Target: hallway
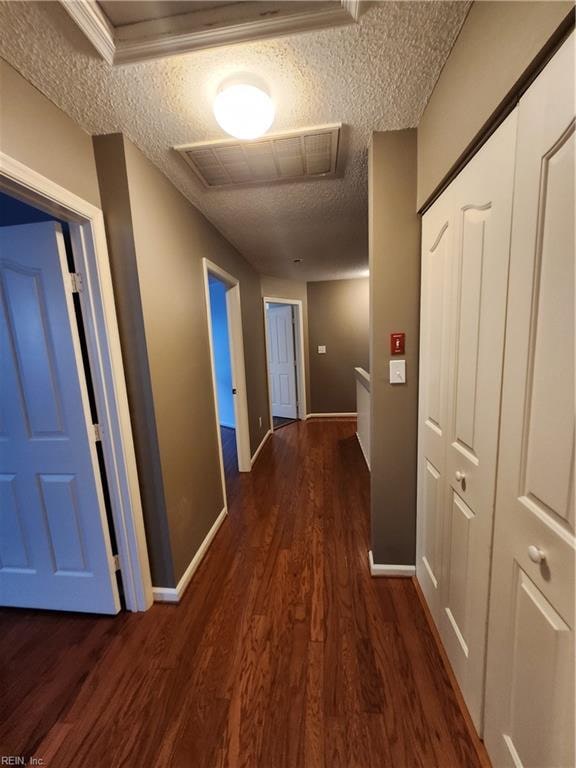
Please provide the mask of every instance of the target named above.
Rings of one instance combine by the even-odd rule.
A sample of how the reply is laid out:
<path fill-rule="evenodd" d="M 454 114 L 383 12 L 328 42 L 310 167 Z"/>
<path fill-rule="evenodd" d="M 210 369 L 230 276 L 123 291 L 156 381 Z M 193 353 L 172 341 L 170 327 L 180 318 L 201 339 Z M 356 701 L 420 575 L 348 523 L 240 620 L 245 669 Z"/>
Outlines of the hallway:
<path fill-rule="evenodd" d="M 229 515 L 179 606 L 157 605 L 144 614 L 123 613 L 114 618 L 17 610 L 0 610 L 0 657 L 3 661 L 0 713 L 0 755 L 37 755 L 53 768 L 135 766 L 186 768 L 306 766 L 335 768 L 472 767 L 481 765 L 410 579 L 371 579 L 368 569 L 368 474 L 355 435 L 355 421 L 312 421 L 295 423 L 274 434 L 262 451 L 252 473 L 235 476 Z"/>

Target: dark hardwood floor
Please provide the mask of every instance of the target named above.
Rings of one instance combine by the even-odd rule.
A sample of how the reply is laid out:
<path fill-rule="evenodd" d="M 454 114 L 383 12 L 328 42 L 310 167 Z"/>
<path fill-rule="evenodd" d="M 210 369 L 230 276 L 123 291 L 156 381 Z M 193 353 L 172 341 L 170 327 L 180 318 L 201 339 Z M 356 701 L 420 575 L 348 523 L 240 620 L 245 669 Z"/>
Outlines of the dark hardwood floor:
<path fill-rule="evenodd" d="M 267 441 L 251 474 L 237 474 L 232 482 L 230 512 L 179 605 L 156 605 L 144 614 L 122 614 L 113 618 L 4 609 L 0 613 L 0 754 L 42 757 L 49 768 L 164 768 L 281 768 L 406 768 L 471 768 L 482 765 L 410 579 L 376 579 L 369 576 L 368 473 L 354 433 L 355 422 L 298 422 L 279 431 Z"/>

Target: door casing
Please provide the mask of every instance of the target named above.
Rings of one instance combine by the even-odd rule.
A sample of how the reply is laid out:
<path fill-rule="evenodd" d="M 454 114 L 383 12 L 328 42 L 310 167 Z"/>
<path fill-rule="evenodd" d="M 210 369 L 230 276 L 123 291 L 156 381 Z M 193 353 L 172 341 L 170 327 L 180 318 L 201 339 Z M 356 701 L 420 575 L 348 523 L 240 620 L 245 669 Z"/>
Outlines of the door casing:
<path fill-rule="evenodd" d="M 298 405 L 297 408 L 297 415 L 298 419 L 306 419 L 307 412 L 305 370 L 304 339 L 303 316 L 303 305 L 302 300 L 291 299 L 272 297 L 263 297 L 263 304 L 264 318 L 266 353 L 266 366 L 268 371 L 268 346 L 269 340 L 268 336 L 267 307 L 267 303 L 292 305 L 294 308 L 295 330 L 295 349 Z M 268 381 L 268 392 L 269 408 L 270 428 L 273 432 L 272 398 Z"/>
<path fill-rule="evenodd" d="M 102 446 L 107 475 L 114 526 L 118 544 L 118 556 L 126 606 L 129 611 L 144 611 L 151 607 L 153 600 L 151 579 L 130 417 L 103 216 L 100 209 L 6 154 L 0 151 L 0 190 L 69 223 L 76 269 L 82 276 L 83 284 L 80 299 L 91 371 L 102 436 Z"/>
<path fill-rule="evenodd" d="M 218 441 L 223 498 L 227 499 L 222 445 L 218 412 L 218 399 L 214 349 L 213 345 L 210 306 L 209 275 L 213 275 L 227 286 L 226 300 L 233 388 L 237 391 L 234 395 L 234 405 L 238 466 L 240 472 L 251 472 L 251 457 L 248 410 L 243 337 L 240 290 L 240 283 L 238 279 L 204 257 L 203 266 L 208 334 L 209 340 L 211 369 L 215 408 L 215 421 Z"/>

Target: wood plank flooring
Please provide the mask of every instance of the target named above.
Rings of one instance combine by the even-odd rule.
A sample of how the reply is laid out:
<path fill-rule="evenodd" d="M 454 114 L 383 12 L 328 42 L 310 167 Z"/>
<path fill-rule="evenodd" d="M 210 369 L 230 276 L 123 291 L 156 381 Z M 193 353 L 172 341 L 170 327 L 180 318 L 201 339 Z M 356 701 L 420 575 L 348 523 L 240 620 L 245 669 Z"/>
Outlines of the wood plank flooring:
<path fill-rule="evenodd" d="M 355 422 L 309 421 L 286 426 L 267 441 L 251 474 L 237 474 L 229 488 L 230 512 L 180 605 L 156 605 L 145 614 L 122 614 L 113 618 L 3 609 L 0 613 L 0 755 L 40 756 L 50 768 L 224 768 L 409 768 L 474 768 L 481 763 L 410 579 L 371 579 L 366 556 L 369 546 L 368 475 L 355 435 Z"/>

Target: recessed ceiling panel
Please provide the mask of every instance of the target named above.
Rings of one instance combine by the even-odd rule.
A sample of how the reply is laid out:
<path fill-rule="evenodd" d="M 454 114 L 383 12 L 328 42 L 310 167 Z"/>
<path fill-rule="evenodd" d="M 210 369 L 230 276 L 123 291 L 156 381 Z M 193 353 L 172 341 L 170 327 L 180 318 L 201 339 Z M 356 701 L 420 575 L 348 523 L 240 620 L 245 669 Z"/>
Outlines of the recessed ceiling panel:
<path fill-rule="evenodd" d="M 294 181 L 333 177 L 336 173 L 340 132 L 340 125 L 336 124 L 271 135 L 251 142 L 227 141 L 190 144 L 174 147 L 193 169 L 207 188 L 228 187 L 247 184 L 267 184 L 289 180 Z"/>
<path fill-rule="evenodd" d="M 99 5 L 110 22 L 115 27 L 166 18 L 187 13 L 210 10 L 224 6 L 235 4 L 230 0 L 216 0 L 204 2 L 195 0 L 100 0 Z"/>

